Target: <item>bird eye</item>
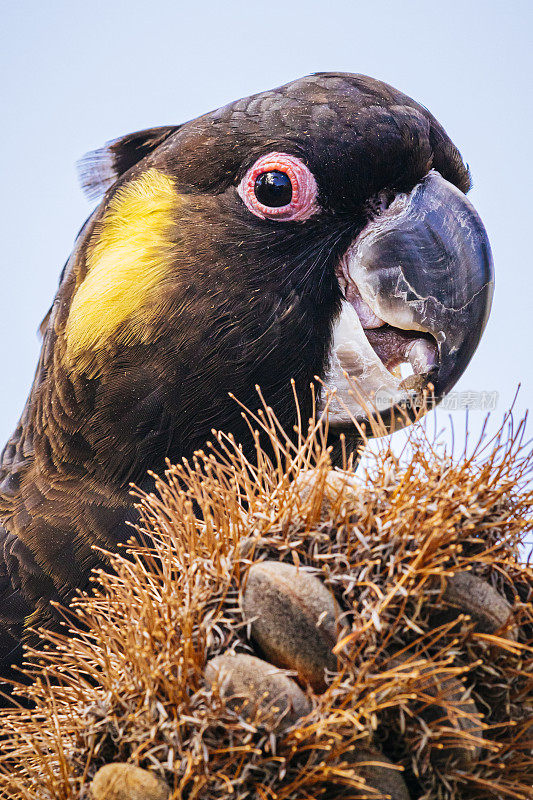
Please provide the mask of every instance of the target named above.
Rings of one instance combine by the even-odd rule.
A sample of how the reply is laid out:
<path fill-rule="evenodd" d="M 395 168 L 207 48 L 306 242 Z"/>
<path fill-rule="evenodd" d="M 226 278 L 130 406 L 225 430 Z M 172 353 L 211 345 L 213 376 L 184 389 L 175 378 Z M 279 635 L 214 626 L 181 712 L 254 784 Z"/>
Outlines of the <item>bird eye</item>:
<path fill-rule="evenodd" d="M 316 201 L 317 193 L 317 185 L 314 176 L 302 160 L 292 155 L 274 152 L 259 158 L 247 172 L 238 187 L 238 193 L 249 210 L 262 219 L 271 219 L 281 221 L 303 221 L 313 215 L 319 209 Z"/>
<path fill-rule="evenodd" d="M 292 184 L 290 178 L 287 174 L 276 169 L 271 171 L 262 173 L 256 178 L 254 186 L 255 196 L 260 203 L 271 208 L 276 208 L 288 205 L 291 202 L 293 193 Z"/>

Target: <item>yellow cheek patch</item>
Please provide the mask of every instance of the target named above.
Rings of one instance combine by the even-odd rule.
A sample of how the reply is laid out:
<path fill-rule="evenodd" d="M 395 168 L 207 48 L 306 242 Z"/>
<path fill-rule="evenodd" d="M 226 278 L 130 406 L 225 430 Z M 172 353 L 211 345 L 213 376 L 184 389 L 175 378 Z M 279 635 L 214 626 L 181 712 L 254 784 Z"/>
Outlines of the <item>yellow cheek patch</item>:
<path fill-rule="evenodd" d="M 105 346 L 106 342 L 116 336 L 119 326 L 121 339 L 126 343 L 142 340 L 142 326 L 134 323 L 135 314 L 148 302 L 155 289 L 168 272 L 172 253 L 171 230 L 174 224 L 173 214 L 180 200 L 171 178 L 151 167 L 140 177 L 120 188 L 112 199 L 87 254 L 87 274 L 73 297 L 66 327 L 67 352 L 73 360 L 84 352 L 97 350 Z M 131 322 L 131 327 L 123 326 L 123 322 Z"/>

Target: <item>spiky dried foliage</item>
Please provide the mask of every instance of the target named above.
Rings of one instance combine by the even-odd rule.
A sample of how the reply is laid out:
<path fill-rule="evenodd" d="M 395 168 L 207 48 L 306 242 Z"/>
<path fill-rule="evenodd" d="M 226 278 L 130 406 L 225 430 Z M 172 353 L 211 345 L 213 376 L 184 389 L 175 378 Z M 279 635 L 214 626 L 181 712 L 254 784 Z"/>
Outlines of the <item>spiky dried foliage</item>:
<path fill-rule="evenodd" d="M 88 797 L 90 779 L 99 767 L 113 761 L 128 761 L 154 771 L 168 782 L 175 798 L 293 800 L 383 796 L 366 787 L 353 755 L 372 743 L 402 768 L 413 798 L 531 798 L 533 763 L 531 753 L 533 634 L 532 569 L 520 563 L 519 548 L 530 525 L 533 493 L 526 487 L 533 457 L 523 442 L 523 426 L 508 423 L 492 443 L 456 460 L 430 441 L 421 427 L 411 429 L 409 457 L 397 458 L 386 444 L 374 454 L 364 481 L 354 480 L 353 471 L 332 473 L 321 419 L 294 446 L 267 408 L 250 422 L 270 438 L 270 456 L 257 444 L 257 465 L 250 464 L 230 437 L 218 436 L 214 447 L 188 463 L 170 467 L 153 494 L 139 497 L 143 522 L 128 554 L 109 555 L 112 570 L 97 575 L 94 594 L 75 603 L 79 621 L 68 634 L 46 633 L 46 645 L 30 654 L 33 685 L 18 690 L 35 708 L 2 711 L 1 798 L 71 800 Z M 313 710 L 297 724 L 279 731 L 268 712 L 249 718 L 203 680 L 207 660 L 222 653 L 252 651 L 240 601 L 250 565 L 264 558 L 292 563 L 320 575 L 345 611 L 343 633 L 337 646 L 339 669 L 321 695 L 306 689 Z M 495 634 L 478 623 L 485 612 L 474 595 L 461 610 L 446 591 L 448 576 L 469 571 L 485 580 L 514 606 L 513 619 Z"/>

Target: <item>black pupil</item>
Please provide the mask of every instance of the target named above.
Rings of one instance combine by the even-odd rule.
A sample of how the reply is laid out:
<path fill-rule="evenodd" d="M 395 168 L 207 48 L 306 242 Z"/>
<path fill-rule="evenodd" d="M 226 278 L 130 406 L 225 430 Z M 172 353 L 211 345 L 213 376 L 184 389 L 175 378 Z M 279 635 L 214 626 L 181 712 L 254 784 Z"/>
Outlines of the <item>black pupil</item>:
<path fill-rule="evenodd" d="M 287 205 L 291 202 L 293 192 L 291 181 L 287 174 L 277 170 L 261 173 L 255 180 L 254 190 L 257 200 L 262 204 L 268 207 L 281 207 Z"/>

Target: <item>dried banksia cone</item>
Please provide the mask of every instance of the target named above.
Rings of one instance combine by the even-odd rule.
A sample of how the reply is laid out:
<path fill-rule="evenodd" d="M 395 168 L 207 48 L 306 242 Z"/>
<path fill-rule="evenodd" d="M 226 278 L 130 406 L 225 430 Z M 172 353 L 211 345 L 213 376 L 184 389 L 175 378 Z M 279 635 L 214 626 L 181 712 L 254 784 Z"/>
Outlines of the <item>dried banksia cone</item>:
<path fill-rule="evenodd" d="M 533 457 L 521 442 L 523 427 L 504 429 L 491 446 L 456 461 L 414 429 L 406 458 L 398 459 L 386 445 L 367 456 L 365 476 L 332 468 L 324 434 L 318 422 L 295 442 L 283 435 L 269 410 L 252 420 L 270 441 L 269 456 L 257 435 L 257 464 L 250 464 L 230 437 L 218 436 L 214 448 L 191 463 L 170 467 L 150 495 L 139 495 L 142 523 L 128 551 L 110 556 L 110 572 L 99 572 L 93 595 L 79 599 L 68 631 L 44 633 L 43 648 L 28 652 L 28 673 L 35 681 L 15 691 L 34 707 L 2 710 L 3 739 L 0 760 L 0 795 L 7 800 L 86 800 L 121 796 L 120 775 L 148 775 L 173 800 L 308 800 L 352 800 L 390 796 L 395 800 L 530 800 L 533 775 L 531 745 L 533 666 L 533 571 L 519 555 L 532 521 L 533 493 L 527 487 Z"/>

